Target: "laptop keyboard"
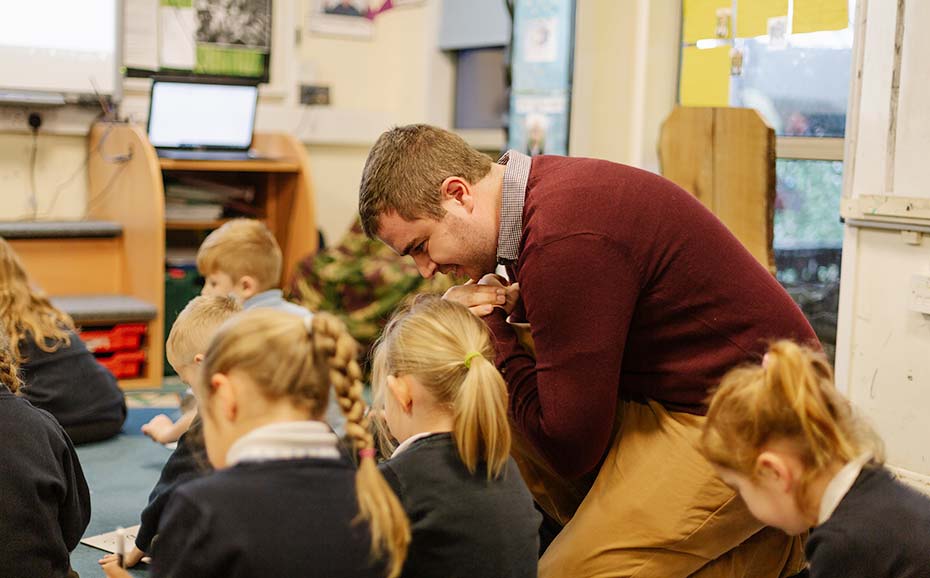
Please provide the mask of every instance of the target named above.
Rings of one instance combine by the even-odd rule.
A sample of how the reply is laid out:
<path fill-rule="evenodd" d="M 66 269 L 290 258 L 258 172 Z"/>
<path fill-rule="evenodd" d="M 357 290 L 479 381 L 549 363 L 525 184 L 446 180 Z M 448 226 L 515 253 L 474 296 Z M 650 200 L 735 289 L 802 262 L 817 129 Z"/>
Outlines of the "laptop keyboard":
<path fill-rule="evenodd" d="M 158 156 L 164 158 L 182 160 L 228 160 L 232 161 L 241 160 L 252 160 L 256 158 L 254 154 L 248 151 L 214 151 L 190 150 L 156 149 Z"/>

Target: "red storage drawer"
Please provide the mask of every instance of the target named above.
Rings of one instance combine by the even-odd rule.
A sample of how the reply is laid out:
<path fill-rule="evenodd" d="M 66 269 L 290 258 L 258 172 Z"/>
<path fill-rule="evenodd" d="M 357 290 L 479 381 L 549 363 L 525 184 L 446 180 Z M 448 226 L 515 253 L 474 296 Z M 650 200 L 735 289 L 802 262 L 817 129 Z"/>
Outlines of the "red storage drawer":
<path fill-rule="evenodd" d="M 96 358 L 98 362 L 109 370 L 118 379 L 131 378 L 140 376 L 142 372 L 142 366 L 145 361 L 145 351 L 131 351 L 129 352 L 118 352 L 108 356 L 100 356 Z"/>
<path fill-rule="evenodd" d="M 147 325 L 143 323 L 132 323 L 130 324 L 117 324 L 110 328 L 81 331 L 80 336 L 90 351 L 96 353 L 106 353 L 122 351 L 132 351 L 140 349 L 142 340 L 147 330 Z"/>

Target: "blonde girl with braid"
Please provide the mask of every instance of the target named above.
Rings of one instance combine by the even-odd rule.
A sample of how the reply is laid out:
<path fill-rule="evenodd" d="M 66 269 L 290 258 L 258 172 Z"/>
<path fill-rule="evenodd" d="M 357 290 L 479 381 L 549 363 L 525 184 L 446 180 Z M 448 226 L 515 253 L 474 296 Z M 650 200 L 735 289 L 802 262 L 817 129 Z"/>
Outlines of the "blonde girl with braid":
<path fill-rule="evenodd" d="M 725 376 L 711 401 L 701 441 L 702 451 L 724 481 L 738 491 L 755 518 L 795 536 L 811 529 L 806 548 L 810 578 L 842 576 L 846 578 L 925 577 L 930 574 L 930 499 L 897 481 L 882 465 L 881 443 L 834 386 L 832 369 L 823 354 L 785 340 L 772 344 L 761 365 L 736 368 Z"/>
<path fill-rule="evenodd" d="M 277 576 L 378 578 L 399 576 L 409 542 L 409 525 L 399 502 L 378 471 L 356 360 L 357 346 L 339 321 L 325 313 L 301 318 L 285 312 L 264 309 L 245 312 L 226 321 L 214 337 L 201 364 L 201 376 L 193 384 L 198 401 L 208 458 L 217 471 L 176 488 L 166 507 L 152 554 L 151 577 L 245 578 Z M 331 383 L 347 419 L 347 435 L 359 460 L 358 468 L 341 450 L 338 438 L 322 420 L 327 404 Z M 107 576 L 129 576 L 113 561 L 102 564 Z"/>
<path fill-rule="evenodd" d="M 538 534 L 541 518 L 510 454 L 511 437 L 507 415 L 507 394 L 504 382 L 493 363 L 494 353 L 490 335 L 485 325 L 462 305 L 435 297 L 421 297 L 392 317 L 374 351 L 373 370 L 376 404 L 383 412 L 387 436 L 401 443 L 380 469 L 401 500 L 412 524 L 412 541 L 403 573 L 404 578 L 492 576 L 496 578 L 536 578 L 539 545 Z"/>
<path fill-rule="evenodd" d="M 34 405 L 51 413 L 65 429 L 75 445 L 108 439 L 119 433 L 127 415 L 124 397 L 112 373 L 98 363 L 78 334 L 70 317 L 54 306 L 44 294 L 33 286 L 20 260 L 9 244 L 0 237 L 0 323 L 5 328 L 4 335 L 20 368 L 23 385 L 20 394 Z"/>
<path fill-rule="evenodd" d="M 17 393 L 21 385 L 17 361 L 0 321 L 0 445 L 0 534 L 4 537 L 0 546 L 0 576 L 65 578 L 73 574 L 70 569 L 70 552 L 76 547 L 90 520 L 89 490 L 74 448 L 65 432 L 52 415 L 37 408 Z"/>

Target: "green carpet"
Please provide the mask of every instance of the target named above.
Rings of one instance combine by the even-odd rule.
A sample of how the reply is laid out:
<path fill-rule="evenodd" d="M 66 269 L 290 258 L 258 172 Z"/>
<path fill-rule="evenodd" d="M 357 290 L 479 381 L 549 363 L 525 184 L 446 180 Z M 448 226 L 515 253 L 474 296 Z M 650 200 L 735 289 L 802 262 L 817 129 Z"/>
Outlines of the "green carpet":
<path fill-rule="evenodd" d="M 114 530 L 119 526 L 127 527 L 139 524 L 139 514 L 147 503 L 148 495 L 160 475 L 161 470 L 171 451 L 144 436 L 122 434 L 108 441 L 78 447 L 77 452 L 90 489 L 92 514 L 85 536 L 92 536 Z M 96 561 L 105 553 L 81 543 L 71 555 L 72 568 L 83 578 L 102 577 L 103 573 Z M 147 576 L 146 565 L 142 564 L 129 572 L 134 576 Z"/>

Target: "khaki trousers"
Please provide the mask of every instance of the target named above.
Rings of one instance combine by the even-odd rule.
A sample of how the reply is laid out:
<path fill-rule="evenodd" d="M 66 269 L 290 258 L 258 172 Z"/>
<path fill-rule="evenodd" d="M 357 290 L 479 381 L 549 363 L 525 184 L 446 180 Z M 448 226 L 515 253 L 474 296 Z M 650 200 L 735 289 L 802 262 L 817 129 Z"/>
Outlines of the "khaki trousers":
<path fill-rule="evenodd" d="M 693 576 L 703 578 L 778 578 L 793 575 L 804 566 L 802 540 L 756 522 L 736 493 L 720 481 L 697 448 L 703 417 L 668 411 L 656 402 L 643 403 L 622 401 L 618 409 L 619 428 L 613 445 L 591 487 L 578 506 L 569 502 L 582 490 L 557 480 L 527 479 L 534 493 L 561 486 L 561 501 L 537 495 L 539 503 L 555 517 L 568 523 L 540 560 L 539 578 L 605 578 L 610 577 L 673 578 Z M 516 456 L 526 477 L 532 470 L 526 456 Z"/>

